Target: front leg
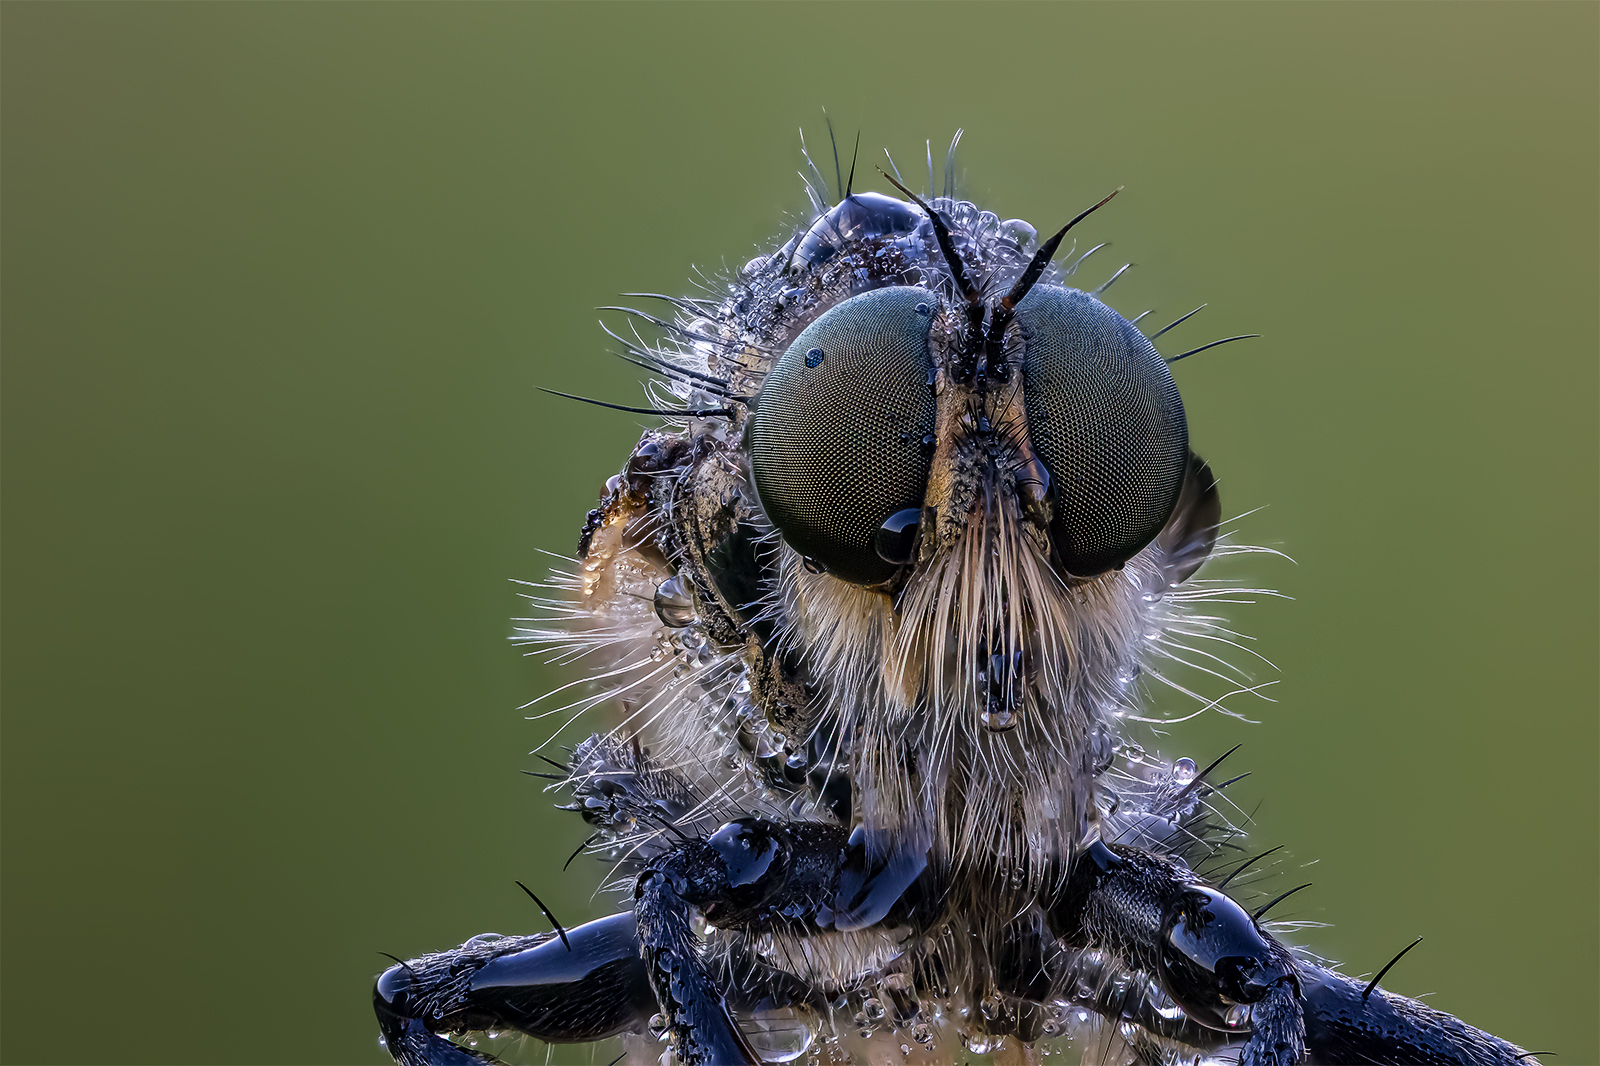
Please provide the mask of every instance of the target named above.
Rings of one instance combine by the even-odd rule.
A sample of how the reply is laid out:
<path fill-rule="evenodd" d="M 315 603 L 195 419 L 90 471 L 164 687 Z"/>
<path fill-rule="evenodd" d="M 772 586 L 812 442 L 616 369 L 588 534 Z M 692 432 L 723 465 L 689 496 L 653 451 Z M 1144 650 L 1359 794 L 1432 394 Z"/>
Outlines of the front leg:
<path fill-rule="evenodd" d="M 1171 858 L 1097 841 L 1076 858 L 1065 888 L 1048 913 L 1055 932 L 1074 947 L 1112 951 L 1133 968 L 1151 975 L 1191 1019 L 1215 1031 L 1248 1034 L 1239 1066 L 1283 1066 L 1302 1061 L 1305 1051 L 1305 1025 L 1301 1002 L 1301 975 L 1289 950 L 1261 931 L 1252 917 L 1227 895 L 1205 885 L 1183 864 Z"/>
<path fill-rule="evenodd" d="M 747 818 L 728 823 L 703 840 L 690 842 L 649 862 L 635 884 L 635 913 L 649 977 L 675 1042 L 678 1059 L 689 1066 L 759 1063 L 728 1009 L 727 994 L 709 971 L 690 921 L 696 912 L 715 927 L 747 934 L 783 932 L 799 935 L 853 929 L 906 918 L 918 897 L 907 891 L 925 868 L 926 856 L 897 855 L 872 863 L 861 835 L 832 824 Z"/>
<path fill-rule="evenodd" d="M 565 938 L 552 934 L 522 937 L 483 934 L 452 950 L 421 956 L 389 968 L 376 981 L 373 1002 L 386 1048 L 400 1066 L 465 1066 L 495 1061 L 447 1040 L 440 1034 L 513 1029 L 549 1042 L 589 1042 L 643 1027 L 656 1005 L 643 965 L 632 913 L 621 913 L 567 930 Z"/>
<path fill-rule="evenodd" d="M 1133 1021 L 1149 1031 L 1211 1052 L 1242 1039 L 1240 1066 L 1287 1066 L 1292 1063 L 1392 1066 L 1424 1062 L 1444 1066 L 1516 1066 L 1529 1060 L 1527 1052 L 1440 1011 L 1310 963 L 1297 963 L 1286 948 L 1260 929 L 1254 918 L 1223 892 L 1206 885 L 1181 862 L 1135 849 L 1096 842 L 1080 854 L 1048 914 L 1055 933 L 1076 947 L 1106 950 L 1153 978 L 1187 1016 L 1180 1026 L 1152 1012 L 1143 1000 L 1080 1004 L 1110 1017 Z"/>

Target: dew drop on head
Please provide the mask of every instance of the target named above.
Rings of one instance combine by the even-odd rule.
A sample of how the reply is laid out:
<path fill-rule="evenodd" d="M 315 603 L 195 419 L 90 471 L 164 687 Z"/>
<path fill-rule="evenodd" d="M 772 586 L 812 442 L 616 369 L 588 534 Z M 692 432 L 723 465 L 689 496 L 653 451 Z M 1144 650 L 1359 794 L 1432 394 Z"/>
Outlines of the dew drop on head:
<path fill-rule="evenodd" d="M 675 575 L 658 585 L 654 597 L 654 606 L 658 617 L 663 624 L 672 628 L 683 628 L 692 624 L 696 618 L 692 597 L 680 575 Z"/>
<path fill-rule="evenodd" d="M 874 548 L 878 556 L 887 562 L 897 565 L 910 563 L 917 536 L 921 515 L 921 508 L 909 508 L 897 512 L 884 521 L 874 533 Z"/>

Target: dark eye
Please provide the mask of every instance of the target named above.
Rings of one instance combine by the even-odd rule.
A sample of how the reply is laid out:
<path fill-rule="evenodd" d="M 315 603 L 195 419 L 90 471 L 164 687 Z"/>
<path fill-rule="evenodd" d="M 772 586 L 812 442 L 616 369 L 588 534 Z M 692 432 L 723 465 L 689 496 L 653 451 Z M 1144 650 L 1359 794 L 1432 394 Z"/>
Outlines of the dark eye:
<path fill-rule="evenodd" d="M 1055 286 L 1038 285 L 1018 306 L 1015 317 L 1025 339 L 1026 412 L 1032 441 L 1051 473 L 1055 503 L 1051 535 L 1067 571 L 1079 577 L 1092 576 L 1120 566 L 1155 538 L 1173 512 L 1182 485 L 1188 450 L 1186 420 L 1175 381 L 1151 342 L 1124 318 L 1088 294 Z"/>
<path fill-rule="evenodd" d="M 893 286 L 853 297 L 831 308 L 803 331 L 775 364 L 759 397 L 750 432 L 751 469 L 762 506 L 788 543 L 808 559 L 843 580 L 868 585 L 888 580 L 898 568 L 874 547 L 879 528 L 897 513 L 923 505 L 932 452 L 922 441 L 934 431 L 935 400 L 928 382 L 932 364 L 928 341 L 934 300 L 928 290 Z"/>

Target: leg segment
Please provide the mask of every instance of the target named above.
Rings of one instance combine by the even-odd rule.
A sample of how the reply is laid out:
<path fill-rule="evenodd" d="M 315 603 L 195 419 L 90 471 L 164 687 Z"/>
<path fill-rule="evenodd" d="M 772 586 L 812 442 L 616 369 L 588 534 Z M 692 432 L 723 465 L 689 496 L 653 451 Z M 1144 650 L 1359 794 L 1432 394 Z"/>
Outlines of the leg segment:
<path fill-rule="evenodd" d="M 803 936 L 834 930 L 860 929 L 906 913 L 918 897 L 907 891 L 925 868 L 925 856 L 897 855 L 877 864 L 868 861 L 863 841 L 840 826 L 810 822 L 779 823 L 756 817 L 730 822 L 702 841 L 689 841 L 675 851 L 650 861 L 635 883 L 636 915 L 649 977 L 674 1038 L 678 1059 L 689 1066 L 742 1064 L 758 1062 L 730 1014 L 726 991 L 708 970 L 689 921 L 696 911 L 716 927 L 748 934 L 783 932 Z"/>
<path fill-rule="evenodd" d="M 1149 1032 L 1210 1053 L 1230 1044 L 1239 1048 L 1240 1066 L 1287 1066 L 1291 1063 L 1464 1066 L 1511 1066 L 1528 1061 L 1523 1050 L 1414 1000 L 1394 995 L 1313 964 L 1298 961 L 1231 898 L 1204 883 L 1179 861 L 1134 849 L 1097 842 L 1080 855 L 1048 915 L 1056 934 L 1076 947 L 1108 952 L 1128 966 L 1151 976 L 1186 1016 L 1175 1021 L 1159 1013 L 1139 985 L 1113 996 L 1074 996 L 1077 1004 L 1114 1020 L 1130 1021 Z M 1067 986 L 1111 990 L 1111 982 L 1073 980 Z M 1093 957 L 1080 956 L 1073 966 L 1094 965 Z"/>
<path fill-rule="evenodd" d="M 757 931 L 763 927 L 811 925 L 832 906 L 846 834 L 839 827 L 804 823 L 781 825 L 756 818 L 727 824 L 705 840 L 692 842 L 649 863 L 635 884 L 636 914 L 650 980 L 673 1035 L 679 1060 L 688 1066 L 755 1066 L 759 1061 L 733 1020 L 723 994 L 709 975 L 690 924 L 694 911 L 720 927 Z"/>
<path fill-rule="evenodd" d="M 1132 967 L 1156 978 L 1165 992 L 1195 1022 L 1220 1032 L 1249 1033 L 1240 1060 L 1241 1066 L 1287 1066 L 1302 1059 L 1305 1040 L 1298 967 L 1288 950 L 1261 931 L 1252 918 L 1229 897 L 1203 884 L 1182 863 L 1135 849 L 1095 842 L 1078 857 L 1061 897 L 1051 906 L 1050 919 L 1056 933 L 1075 947 L 1110 951 Z"/>
<path fill-rule="evenodd" d="M 1520 1048 L 1424 1004 L 1319 967 L 1301 965 L 1309 1063 L 1366 1064 L 1373 1066 L 1404 1066 L 1415 1062 L 1444 1066 L 1524 1066 L 1533 1060 Z"/>
<path fill-rule="evenodd" d="M 478 936 L 454 950 L 422 956 L 386 970 L 374 988 L 374 1006 L 387 1049 L 401 1066 L 462 1066 L 494 1060 L 442 1038 L 441 1033 L 513 1029 L 550 1042 L 586 1042 L 641 1028 L 655 1009 L 655 1000 L 641 960 L 633 915 L 622 913 L 568 930 L 565 941 L 553 934 L 526 937 Z"/>

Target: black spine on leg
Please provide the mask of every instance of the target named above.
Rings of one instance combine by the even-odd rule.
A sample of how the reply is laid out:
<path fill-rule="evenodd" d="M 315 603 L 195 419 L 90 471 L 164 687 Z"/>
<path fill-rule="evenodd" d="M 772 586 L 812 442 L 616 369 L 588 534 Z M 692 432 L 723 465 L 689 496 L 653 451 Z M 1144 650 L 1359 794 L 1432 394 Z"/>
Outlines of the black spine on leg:
<path fill-rule="evenodd" d="M 1366 995 L 1364 983 L 1320 967 L 1303 966 L 1305 1017 L 1310 1062 L 1328 1064 L 1372 1064 L 1376 1066 L 1404 1066 L 1411 1063 L 1427 1063 L 1445 1066 L 1524 1066 L 1532 1060 L 1522 1049 L 1415 1000 L 1390 994 L 1377 987 Z"/>

